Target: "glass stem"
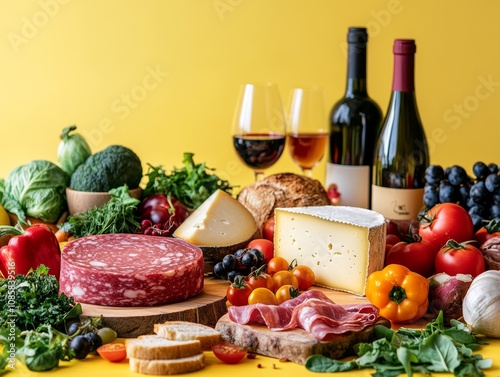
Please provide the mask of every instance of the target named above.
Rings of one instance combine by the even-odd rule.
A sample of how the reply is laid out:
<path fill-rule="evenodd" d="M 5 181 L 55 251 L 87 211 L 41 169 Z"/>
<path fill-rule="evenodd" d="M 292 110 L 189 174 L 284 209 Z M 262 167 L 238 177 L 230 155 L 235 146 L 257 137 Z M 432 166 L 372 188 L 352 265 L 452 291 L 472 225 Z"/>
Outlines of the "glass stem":
<path fill-rule="evenodd" d="M 310 168 L 304 168 L 302 169 L 303 175 L 305 175 L 307 177 L 312 178 L 312 169 Z"/>
<path fill-rule="evenodd" d="M 264 172 L 262 171 L 254 171 L 255 181 L 256 182 L 263 180 L 264 176 Z"/>

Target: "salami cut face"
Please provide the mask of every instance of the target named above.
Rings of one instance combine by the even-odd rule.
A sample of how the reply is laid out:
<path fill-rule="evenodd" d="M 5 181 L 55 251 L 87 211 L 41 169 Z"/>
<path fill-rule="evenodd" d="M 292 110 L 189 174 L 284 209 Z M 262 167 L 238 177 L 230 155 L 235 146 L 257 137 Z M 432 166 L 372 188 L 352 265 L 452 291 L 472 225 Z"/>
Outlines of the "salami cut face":
<path fill-rule="evenodd" d="M 179 239 L 136 234 L 106 234 L 79 238 L 67 244 L 62 250 L 60 284 L 60 290 L 69 296 L 73 296 L 76 302 L 109 306 L 149 306 L 179 302 L 194 296 L 202 292 L 204 281 L 204 263 L 201 249 L 185 241 Z"/>

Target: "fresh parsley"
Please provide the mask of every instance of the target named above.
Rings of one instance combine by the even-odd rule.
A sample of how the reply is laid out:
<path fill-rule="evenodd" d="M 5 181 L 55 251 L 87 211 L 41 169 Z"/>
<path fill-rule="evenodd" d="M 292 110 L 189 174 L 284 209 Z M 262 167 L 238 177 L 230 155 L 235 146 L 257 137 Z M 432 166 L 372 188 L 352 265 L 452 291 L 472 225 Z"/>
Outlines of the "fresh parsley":
<path fill-rule="evenodd" d="M 144 196 L 149 196 L 155 194 L 171 195 L 180 201 L 190 209 L 196 209 L 213 193 L 219 189 L 231 194 L 234 187 L 230 185 L 228 181 L 221 178 L 214 173 L 215 169 L 208 168 L 205 163 L 195 164 L 193 158 L 194 154 L 186 152 L 183 156 L 183 168 L 174 168 L 169 175 L 161 165 L 156 167 L 148 164 L 149 168 L 147 175 L 148 181 L 143 192 Z"/>
<path fill-rule="evenodd" d="M 59 294 L 59 284 L 55 276 L 48 274 L 48 268 L 42 264 L 35 271 L 31 270 L 25 275 L 17 274 L 13 280 L 7 279 L 0 280 L 0 329 L 10 328 L 13 323 L 21 331 L 37 329 L 40 325 L 47 325 L 58 326 L 64 324 L 65 320 L 79 317 L 82 311 L 80 304 L 76 304 L 73 298 L 67 296 L 63 293 Z"/>
<path fill-rule="evenodd" d="M 452 373 L 458 377 L 481 377 L 485 375 L 482 370 L 492 367 L 492 359 L 483 359 L 481 355 L 473 354 L 473 351 L 478 350 L 481 344 L 488 344 L 484 340 L 473 335 L 463 323 L 452 319 L 449 326 L 445 326 L 442 311 L 437 318 L 433 321 L 428 323 L 424 329 L 420 330 L 416 329 L 402 328 L 396 331 L 382 326 L 376 326 L 375 331 L 376 340 L 371 343 L 358 343 L 354 348 L 358 357 L 347 361 L 334 360 L 322 355 L 313 355 L 308 358 L 305 365 L 308 370 L 316 372 L 341 372 L 357 369 L 374 368 L 373 377 L 394 377 L 404 373 L 411 377 L 415 372 L 429 375 L 433 372 L 445 372 Z"/>

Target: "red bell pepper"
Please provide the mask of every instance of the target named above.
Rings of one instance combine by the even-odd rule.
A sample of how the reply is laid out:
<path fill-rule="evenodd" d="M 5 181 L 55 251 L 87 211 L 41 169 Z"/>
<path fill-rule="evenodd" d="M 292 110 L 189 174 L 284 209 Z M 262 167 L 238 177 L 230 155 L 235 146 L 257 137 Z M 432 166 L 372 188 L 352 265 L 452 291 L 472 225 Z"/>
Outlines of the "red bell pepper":
<path fill-rule="evenodd" d="M 46 224 L 36 224 L 29 226 L 25 231 L 18 227 L 6 226 L 0 227 L 0 235 L 4 235 L 9 234 L 13 235 L 8 244 L 0 249 L 0 270 L 6 279 L 11 274 L 27 274 L 30 269 L 36 270 L 37 267 L 42 264 L 49 268 L 49 273 L 59 279 L 61 258 L 61 252 L 59 244 L 55 235 L 51 229 Z"/>

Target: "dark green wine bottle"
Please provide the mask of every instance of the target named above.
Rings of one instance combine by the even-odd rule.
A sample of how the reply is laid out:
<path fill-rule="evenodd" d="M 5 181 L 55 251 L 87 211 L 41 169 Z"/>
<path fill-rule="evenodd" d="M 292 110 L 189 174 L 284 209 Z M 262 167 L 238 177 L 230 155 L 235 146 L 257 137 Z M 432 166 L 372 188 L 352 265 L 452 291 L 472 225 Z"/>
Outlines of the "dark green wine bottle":
<path fill-rule="evenodd" d="M 415 220 L 423 206 L 423 196 L 425 181 L 424 177 L 425 171 L 429 164 L 429 153 L 425 134 L 421 121 L 416 101 L 414 79 L 416 45 L 414 40 L 395 40 L 393 48 L 394 58 L 394 67 L 392 92 L 389 105 L 375 149 L 372 186 L 372 209 L 379 212 L 389 219 L 396 220 Z"/>
<path fill-rule="evenodd" d="M 340 205 L 370 208 L 371 171 L 376 139 L 382 120 L 382 112 L 377 103 L 370 98 L 367 92 L 367 47 L 368 37 L 366 28 L 350 27 L 348 33 L 348 55 L 347 82 L 344 96 L 336 102 L 331 111 L 330 120 L 329 152 L 326 173 L 325 187 L 335 184 L 340 195 Z"/>

